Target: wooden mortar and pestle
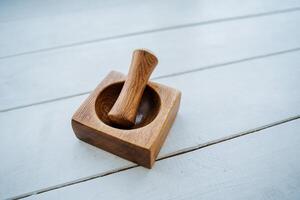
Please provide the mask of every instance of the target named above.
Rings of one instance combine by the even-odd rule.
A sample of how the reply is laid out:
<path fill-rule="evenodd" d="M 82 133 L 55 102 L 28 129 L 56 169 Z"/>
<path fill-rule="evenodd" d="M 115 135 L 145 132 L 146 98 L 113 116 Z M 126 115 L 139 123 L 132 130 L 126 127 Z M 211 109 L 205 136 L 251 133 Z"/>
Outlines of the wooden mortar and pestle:
<path fill-rule="evenodd" d="M 122 73 L 112 71 L 96 88 L 74 114 L 72 118 L 72 127 L 77 137 L 86 142 L 119 156 L 139 164 L 148 168 L 152 167 L 163 143 L 176 116 L 179 107 L 181 96 L 181 92 L 175 89 L 153 82 L 148 82 L 150 76 L 159 61 L 154 54 L 149 51 L 142 49 L 134 50 L 131 64 L 127 78 Z"/>

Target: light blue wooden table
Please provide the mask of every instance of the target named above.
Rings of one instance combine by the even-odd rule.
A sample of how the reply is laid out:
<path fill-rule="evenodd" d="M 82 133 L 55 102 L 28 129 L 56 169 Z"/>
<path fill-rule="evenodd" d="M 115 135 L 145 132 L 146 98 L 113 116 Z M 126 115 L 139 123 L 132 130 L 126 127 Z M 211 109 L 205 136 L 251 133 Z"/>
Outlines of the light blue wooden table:
<path fill-rule="evenodd" d="M 240 1 L 236 0 L 216 1 L 206 0 L 168 1 L 79 1 L 63 0 L 59 2 L 30 0 L 26 1 L 0 1 L 0 199 L 148 199 L 300 199 L 300 0 L 250 0 Z M 75 138 L 70 123 L 71 116 L 88 94 L 112 69 L 126 73 L 130 62 L 132 51 L 137 48 L 147 48 L 156 53 L 160 62 L 152 77 L 157 82 L 182 90 L 182 102 L 177 118 L 153 168 L 149 170 L 82 142 Z"/>

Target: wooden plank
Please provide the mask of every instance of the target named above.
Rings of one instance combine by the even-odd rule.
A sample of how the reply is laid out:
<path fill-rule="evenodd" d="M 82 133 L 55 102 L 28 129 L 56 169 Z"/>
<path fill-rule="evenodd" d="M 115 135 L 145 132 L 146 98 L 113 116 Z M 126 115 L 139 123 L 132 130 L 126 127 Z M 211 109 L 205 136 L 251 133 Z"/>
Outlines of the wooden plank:
<path fill-rule="evenodd" d="M 5 57 L 44 49 L 57 47 L 113 37 L 148 31 L 169 27 L 192 23 L 201 23 L 209 21 L 217 20 L 261 13 L 275 12 L 283 10 L 296 8 L 300 6 L 300 2 L 291 0 L 275 2 L 271 0 L 257 1 L 246 0 L 242 4 L 237 0 L 229 0 L 218 3 L 207 0 L 190 0 L 183 3 L 179 0 L 173 1 L 140 1 L 136 0 L 128 2 L 116 1 L 112 2 L 94 1 L 77 1 L 63 0 L 58 5 L 50 1 L 37 2 L 33 1 L 20 2 L 10 1 L 0 1 L 0 31 L 1 40 L 0 57 Z"/>
<path fill-rule="evenodd" d="M 93 89 L 109 71 L 113 69 L 122 72 L 126 74 L 130 63 L 131 55 L 133 50 L 140 47 L 146 47 L 152 50 L 157 54 L 160 62 L 152 77 L 161 76 L 184 71 L 202 68 L 208 66 L 271 53 L 300 47 L 300 29 L 297 28 L 300 23 L 300 12 L 293 12 L 284 14 L 229 22 L 188 28 L 150 34 L 93 44 L 37 54 L 22 56 L 11 59 L 0 60 L 0 78 L 1 82 L 0 87 L 1 94 L 0 99 L 0 110 L 4 110 L 39 102 L 76 94 L 89 91 Z"/>
<path fill-rule="evenodd" d="M 158 157 L 166 156 L 187 149 L 193 148 L 235 134 L 288 118 L 299 115 L 300 111 L 300 93 L 299 89 L 300 63 L 300 51 L 287 54 L 249 61 L 218 68 L 190 73 L 179 76 L 160 79 L 159 82 L 182 90 L 182 102 L 177 118 Z M 0 166 L 0 196 L 5 198 L 30 192 L 85 178 L 125 167 L 134 164 L 81 142 L 75 138 L 70 123 L 71 116 L 86 96 L 80 96 L 73 98 L 12 111 L 0 114 L 0 159 L 4 161 Z"/>
<path fill-rule="evenodd" d="M 33 0 L 29 0 L 25 2 L 21 1 L 0 1 L 0 23 L 4 22 L 15 21 L 21 21 L 29 19 L 42 18 L 47 18 L 47 17 L 71 14 L 74 14 L 78 12 L 86 12 L 91 11 L 96 9 L 100 11 L 103 9 L 112 8 L 112 6 L 116 6 L 123 1 L 115 1 L 115 3 L 93 0 L 86 1 L 80 0 L 76 0 L 76 2 L 69 0 L 61 0 L 60 3 L 54 3 L 50 0 L 46 0 L 42 2 Z"/>
<path fill-rule="evenodd" d="M 145 14 L 149 14 L 155 10 L 160 11 L 160 15 L 164 11 L 164 16 L 174 15 L 178 8 L 184 9 L 185 8 L 190 9 L 189 16 L 185 16 L 177 12 L 175 16 L 182 15 L 182 17 L 191 17 L 191 15 L 199 15 L 199 13 L 193 13 L 194 9 L 213 16 L 219 15 L 221 12 L 230 15 L 236 12 L 240 12 L 240 14 L 251 14 L 250 9 L 253 11 L 267 12 L 273 9 L 288 9 L 294 7 L 299 6 L 299 3 L 293 0 L 288 0 L 284 2 L 278 1 L 270 1 L 266 0 L 258 2 L 259 1 L 246 1 L 243 3 L 249 7 L 239 7 L 240 11 L 234 10 L 234 9 L 230 12 L 229 8 L 240 6 L 237 1 L 232 1 L 228 0 L 213 4 L 211 2 L 203 0 L 188 0 L 183 4 L 179 0 L 170 1 L 168 0 L 164 2 L 146 0 L 142 3 L 135 0 L 129 2 L 125 2 L 118 0 L 111 2 L 92 0 L 87 1 L 79 0 L 75 3 L 71 0 L 61 0 L 59 4 L 55 4 L 51 1 L 36 2 L 35 0 L 29 0 L 25 2 L 21 1 L 0 1 L 0 23 L 12 21 L 21 21 L 26 19 L 43 18 L 54 16 L 66 16 L 78 13 L 89 13 L 97 10 L 99 14 L 94 17 L 106 16 L 102 13 L 112 12 L 117 14 L 115 10 L 137 10 L 132 15 L 144 17 Z M 126 13 L 122 13 L 122 17 L 130 18 Z M 135 8 L 144 9 L 141 10 L 149 13 L 143 13 Z M 98 18 L 103 21 L 111 19 L 102 18 Z M 205 10 L 215 8 L 208 13 Z M 164 9 L 168 6 L 168 13 Z M 183 12 L 186 10 L 180 10 Z"/>
<path fill-rule="evenodd" d="M 262 131 L 221 143 L 202 149 L 164 160 L 158 162 L 152 171 L 139 167 L 115 174 L 70 186 L 37 195 L 34 195 L 26 199 L 121 199 L 172 199 L 176 200 L 183 199 L 270 199 L 298 199 L 300 195 L 300 153 L 299 149 L 300 141 L 300 120 L 273 127 Z"/>

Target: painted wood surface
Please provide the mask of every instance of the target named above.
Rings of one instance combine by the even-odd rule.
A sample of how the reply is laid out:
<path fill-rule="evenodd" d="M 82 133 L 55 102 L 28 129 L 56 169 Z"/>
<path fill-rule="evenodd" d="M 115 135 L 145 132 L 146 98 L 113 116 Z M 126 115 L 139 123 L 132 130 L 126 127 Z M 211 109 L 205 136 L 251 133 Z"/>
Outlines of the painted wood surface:
<path fill-rule="evenodd" d="M 291 199 L 299 199 L 300 193 L 300 153 L 299 149 L 300 141 L 300 120 L 290 122 L 242 137 L 237 138 L 174 157 L 159 161 L 154 168 L 150 171 L 140 167 L 121 172 L 63 188 L 38 195 L 34 195 L 26 199 L 120 199 L 120 197 L 125 200 L 140 199 L 170 199 L 174 200 L 189 199 L 266 199 L 274 200 Z"/>
<path fill-rule="evenodd" d="M 242 4 L 237 0 L 216 1 L 202 0 L 191 0 L 185 1 L 183 6 L 181 0 L 171 1 L 153 1 L 149 0 L 145 1 L 140 1 L 136 0 L 128 2 L 119 1 L 108 2 L 91 0 L 91 1 L 78 1 L 63 0 L 58 3 L 51 1 L 46 1 L 40 2 L 32 0 L 26 2 L 20 1 L 0 1 L 0 34 L 1 38 L 0 47 L 0 57 L 6 57 L 48 49 L 72 45 L 76 45 L 88 42 L 129 36 L 146 32 L 178 26 L 197 23 L 205 23 L 209 21 L 222 20 L 225 18 L 237 18 L 241 16 L 277 12 L 300 7 L 299 1 L 292 0 L 280 1 L 269 0 L 259 1 L 245 0 Z"/>
<path fill-rule="evenodd" d="M 160 158 L 188 149 L 194 148 L 239 133 L 299 115 L 300 93 L 299 89 L 300 63 L 300 51 L 283 54 L 225 66 L 156 80 L 158 82 L 177 88 L 182 91 L 183 96 L 179 113 L 163 148 L 159 155 Z M 86 96 L 76 97 L 3 113 L 0 114 L 0 131 L 1 135 L 0 146 L 0 158 L 5 161 L 0 166 L 1 188 L 0 197 L 10 197 L 71 182 L 125 167 L 133 166 L 133 164 L 103 151 L 78 141 L 71 130 L 70 120 L 73 113 Z"/>
<path fill-rule="evenodd" d="M 189 70 L 193 70 L 240 60 L 252 58 L 256 56 L 264 56 L 282 51 L 293 50 L 300 47 L 300 30 L 298 26 L 300 22 L 300 12 L 291 12 L 276 15 L 212 24 L 143 35 L 98 43 L 94 43 L 73 48 L 35 54 L 0 60 L 0 89 L 2 93 L 0 97 L 0 110 L 8 109 L 74 95 L 92 90 L 111 69 L 126 73 L 132 51 L 136 48 L 146 47 L 160 55 L 160 63 L 152 77 L 168 75 Z"/>
<path fill-rule="evenodd" d="M 0 199 L 33 194 L 38 191 L 47 191 L 59 187 L 63 188 L 34 196 L 39 199 L 78 198 L 91 199 L 95 198 L 128 199 L 133 194 L 135 198 L 182 199 L 190 198 L 221 199 L 298 199 L 299 193 L 299 120 L 279 125 L 283 122 L 300 117 L 300 79 L 299 0 L 277 1 L 270 0 L 258 1 L 245 1 L 229 0 L 217 2 L 206 0 L 188 0 L 183 6 L 180 1 L 137 1 L 125 2 L 77 1 L 63 0 L 58 3 L 30 0 L 26 1 L 0 1 L 0 150 Z M 153 77 L 159 82 L 183 90 L 182 105 L 178 117 L 158 158 L 174 157 L 158 161 L 151 171 L 137 167 L 132 163 L 79 141 L 74 136 L 70 123 L 71 116 L 92 89 L 113 69 L 126 73 L 132 50 L 141 47 L 153 49 L 161 59 L 160 64 Z M 176 154 L 204 147 L 209 144 L 215 144 L 180 156 Z M 230 138 L 252 132 L 250 135 L 219 143 Z M 273 125 L 277 125 L 257 133 L 252 131 Z M 127 167 L 135 167 L 134 169 L 118 172 Z M 109 176 L 87 180 L 114 172 Z M 68 187 L 66 186 L 81 181 L 85 182 Z"/>

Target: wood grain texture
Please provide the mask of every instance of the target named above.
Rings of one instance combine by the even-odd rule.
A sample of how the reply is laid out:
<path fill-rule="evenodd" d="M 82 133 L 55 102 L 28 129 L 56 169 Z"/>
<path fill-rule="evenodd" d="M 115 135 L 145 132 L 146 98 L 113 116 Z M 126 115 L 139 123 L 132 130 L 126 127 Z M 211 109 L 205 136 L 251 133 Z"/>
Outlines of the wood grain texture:
<path fill-rule="evenodd" d="M 115 125 L 107 120 L 108 116 L 108 112 L 120 97 L 118 92 L 123 86 L 117 83 L 123 82 L 125 87 L 125 76 L 116 72 L 111 72 L 98 86 L 83 103 L 72 117 L 72 126 L 75 133 L 78 138 L 88 143 L 148 168 L 152 167 L 163 143 L 175 119 L 180 103 L 181 93 L 175 89 L 170 88 L 156 83 L 150 82 L 146 85 L 149 89 L 145 91 L 144 97 L 151 97 L 144 100 L 153 103 L 149 103 L 146 109 L 141 108 L 137 117 L 140 118 L 138 124 L 133 123 L 133 127 L 125 129 Z M 151 91 L 154 95 L 149 94 Z M 145 53 L 140 51 L 137 53 Z"/>
<path fill-rule="evenodd" d="M 210 66 L 262 55 L 299 47 L 300 45 L 300 30 L 296 28 L 300 22 L 300 13 L 295 12 L 280 15 L 234 21 L 163 32 L 143 35 L 100 43 L 88 44 L 83 46 L 32 55 L 22 56 L 10 59 L 0 60 L 0 77 L 1 81 L 0 88 L 1 93 L 0 100 L 0 110 L 17 106 L 27 105 L 33 103 L 69 96 L 93 90 L 100 80 L 112 69 L 119 71 L 123 73 L 127 73 L 128 64 L 133 50 L 142 46 L 146 47 L 154 51 L 158 55 L 160 55 L 160 67 L 155 70 L 152 77 L 161 76 L 191 70 L 204 68 Z M 187 49 L 193 49 L 193 51 L 187 51 Z M 19 88 L 17 93 L 15 88 Z"/>
<path fill-rule="evenodd" d="M 119 97 L 118 97 L 110 111 L 109 110 L 108 116 L 112 122 L 121 126 L 126 127 L 130 127 L 134 126 L 136 119 L 137 114 L 144 90 L 153 71 L 158 63 L 158 60 L 155 55 L 151 52 L 147 50 L 142 49 L 138 49 L 133 52 L 132 60 L 128 75 L 120 93 Z"/>
<path fill-rule="evenodd" d="M 63 0 L 58 4 L 54 4 L 50 1 L 37 2 L 33 0 L 24 2 L 20 1 L 0 1 L 0 39 L 1 43 L 0 53 L 0 57 L 19 54 L 21 53 L 62 46 L 90 41 L 105 39 L 145 32 L 172 26 L 182 25 L 192 23 L 204 23 L 209 21 L 235 17 L 292 8 L 300 5 L 298 1 L 290 0 L 282 1 L 266 0 L 258 1 L 245 0 L 241 5 L 238 0 L 226 0 L 225 2 L 215 3 L 209 0 L 188 0 L 183 3 L 179 0 L 155 1 L 148 0 L 143 2 L 135 0 L 126 3 L 120 0 L 112 2 L 94 1 L 77 1 Z M 158 16 L 164 16 L 163 20 Z M 17 40 L 11 38 L 18 38 Z"/>
<path fill-rule="evenodd" d="M 76 198 L 97 199 L 117 199 L 121 198 L 125 200 L 140 199 L 212 199 L 216 200 L 231 199 L 237 200 L 244 199 L 271 200 L 294 199 L 298 199 L 300 195 L 300 163 L 299 159 L 300 155 L 299 149 L 300 141 L 300 120 L 291 122 L 270 128 L 259 132 L 207 147 L 188 153 L 157 162 L 154 168 L 149 171 L 142 168 L 136 168 L 92 180 L 38 195 L 33 195 L 30 199 L 72 199 Z"/>
<path fill-rule="evenodd" d="M 300 114 L 300 95 L 299 91 L 300 61 L 300 52 L 294 52 L 286 54 L 274 56 L 241 63 L 233 64 L 218 68 L 190 73 L 179 76 L 159 79 L 158 82 L 177 88 L 184 94 L 181 100 L 181 106 L 173 126 L 158 156 L 161 157 L 209 143 L 231 135 L 243 132 Z M 0 114 L 0 158 L 5 161 L 0 164 L 0 198 L 7 198 L 30 192 L 80 180 L 134 165 L 135 164 L 94 147 L 78 140 L 74 135 L 70 123 L 70 119 L 80 103 L 88 96 L 84 95 L 68 99 L 12 111 Z M 99 77 L 99 82 L 105 77 Z"/>

